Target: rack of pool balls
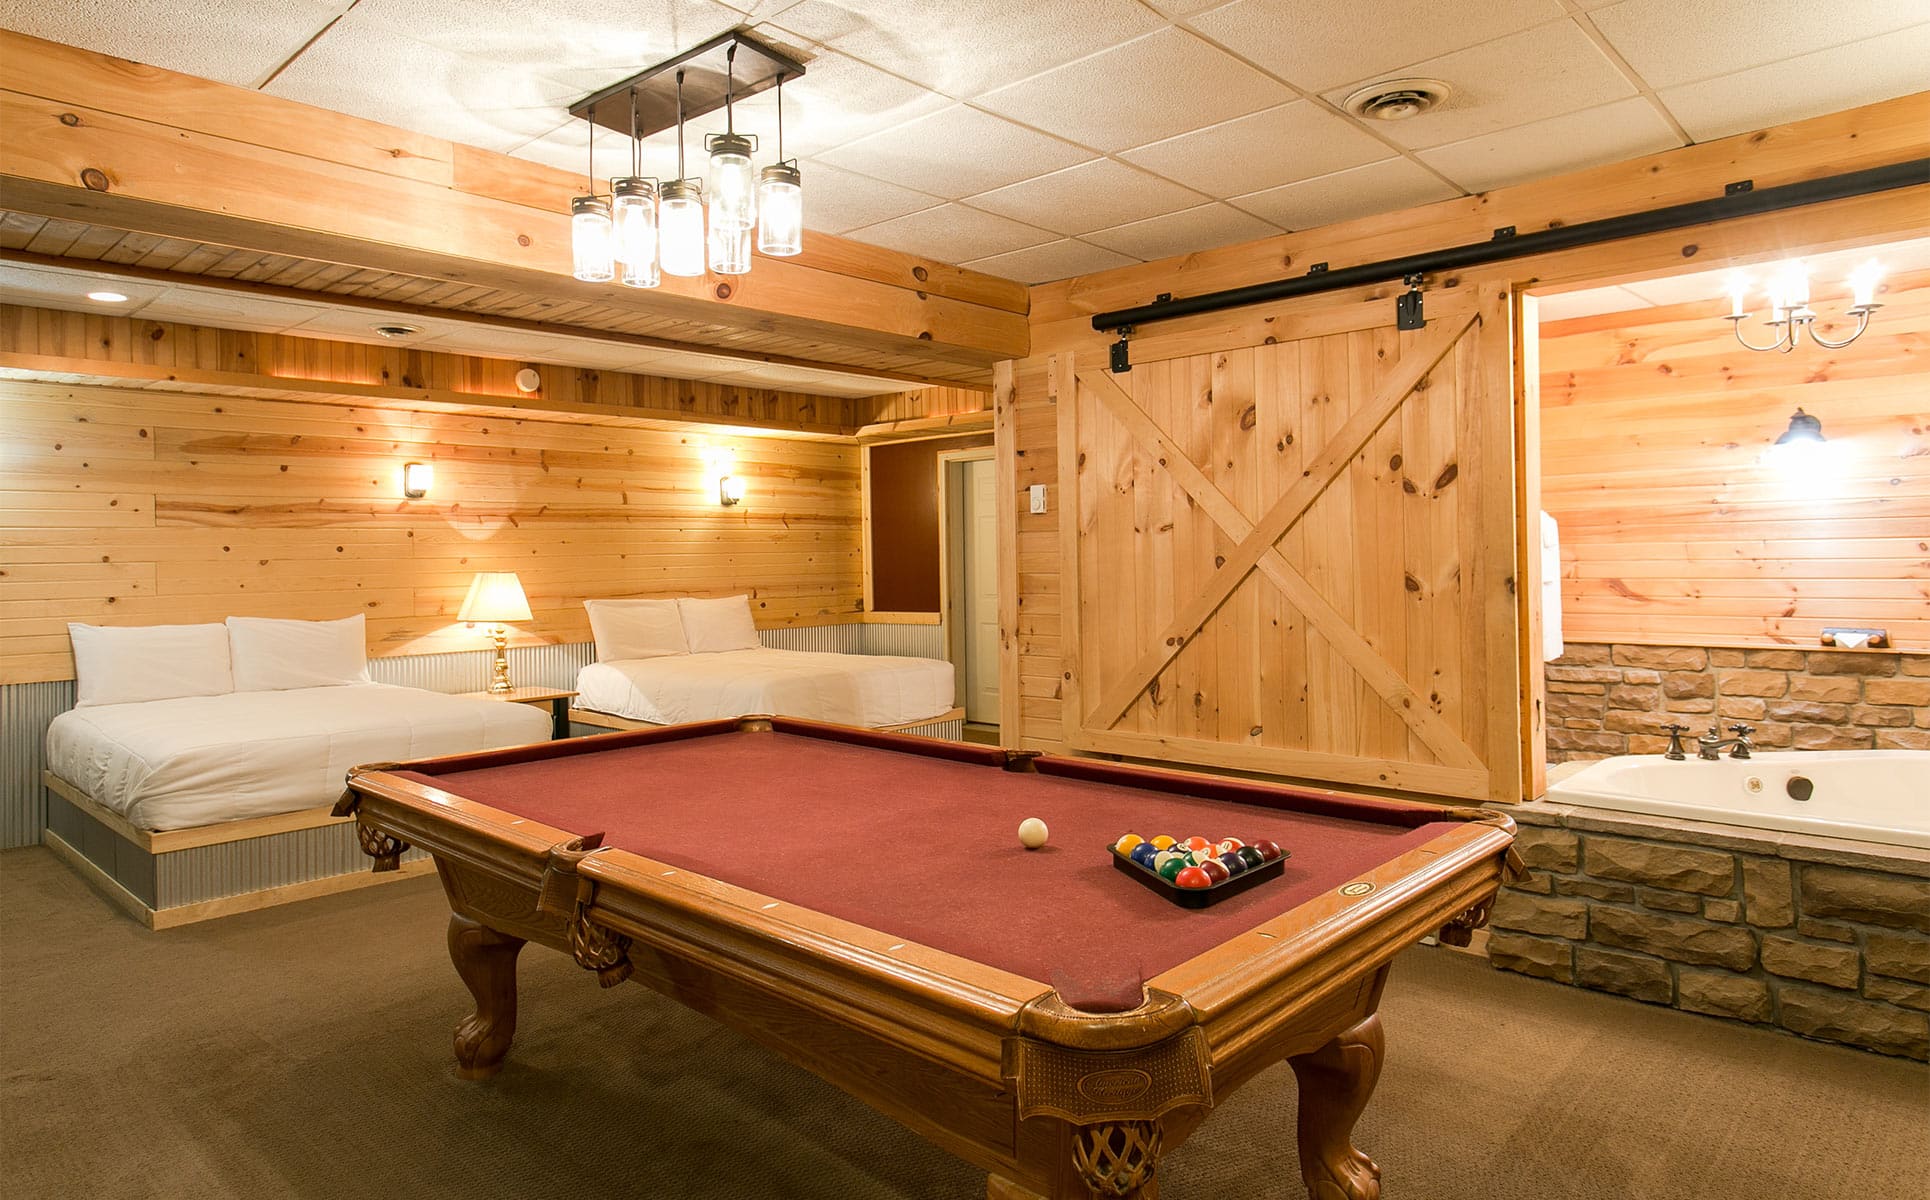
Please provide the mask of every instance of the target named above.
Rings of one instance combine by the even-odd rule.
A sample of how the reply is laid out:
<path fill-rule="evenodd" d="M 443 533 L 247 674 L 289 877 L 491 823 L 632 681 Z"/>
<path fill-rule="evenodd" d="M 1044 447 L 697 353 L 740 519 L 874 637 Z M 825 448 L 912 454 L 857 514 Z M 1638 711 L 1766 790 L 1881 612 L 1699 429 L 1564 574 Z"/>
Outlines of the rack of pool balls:
<path fill-rule="evenodd" d="M 1283 873 L 1288 853 L 1275 842 L 1260 839 L 1250 843 L 1232 837 L 1216 841 L 1198 836 L 1181 839 L 1162 834 L 1149 839 L 1128 832 L 1110 846 L 1114 865 L 1177 903 L 1190 907 L 1201 907 Z"/>

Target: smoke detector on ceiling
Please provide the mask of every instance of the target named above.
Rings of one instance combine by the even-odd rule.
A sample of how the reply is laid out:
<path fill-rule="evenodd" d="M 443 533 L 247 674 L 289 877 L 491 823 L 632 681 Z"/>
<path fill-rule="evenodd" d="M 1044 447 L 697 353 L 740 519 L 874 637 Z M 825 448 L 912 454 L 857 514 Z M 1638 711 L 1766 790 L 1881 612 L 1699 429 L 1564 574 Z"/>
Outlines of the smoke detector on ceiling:
<path fill-rule="evenodd" d="M 1366 119 L 1385 121 L 1407 120 L 1443 105 L 1453 94 L 1453 88 L 1443 81 L 1423 78 L 1403 78 L 1373 83 L 1356 91 L 1344 101 L 1344 109 L 1352 115 Z"/>
<path fill-rule="evenodd" d="M 397 339 L 407 337 L 419 333 L 420 329 L 414 326 L 403 324 L 380 324 L 371 327 L 374 331 L 384 338 Z"/>

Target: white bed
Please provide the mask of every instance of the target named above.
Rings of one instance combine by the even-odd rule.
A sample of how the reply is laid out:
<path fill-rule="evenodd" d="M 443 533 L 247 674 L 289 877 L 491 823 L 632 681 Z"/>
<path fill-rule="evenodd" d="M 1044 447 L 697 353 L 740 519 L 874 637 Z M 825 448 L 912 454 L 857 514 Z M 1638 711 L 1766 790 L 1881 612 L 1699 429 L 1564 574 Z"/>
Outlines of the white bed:
<path fill-rule="evenodd" d="M 654 724 L 672 724 L 758 714 L 781 715 L 870 727 L 903 725 L 943 715 L 954 707 L 954 677 L 951 663 L 923 658 L 808 652 L 757 648 L 598 662 L 582 669 L 577 679 L 578 707 Z"/>
<path fill-rule="evenodd" d="M 309 809 L 335 802 L 348 769 L 359 764 L 459 753 L 548 740 L 550 714 L 533 706 L 368 683 L 268 691 L 252 691 L 81 707 L 56 717 L 47 733 L 48 768 L 138 828 L 158 832 Z"/>

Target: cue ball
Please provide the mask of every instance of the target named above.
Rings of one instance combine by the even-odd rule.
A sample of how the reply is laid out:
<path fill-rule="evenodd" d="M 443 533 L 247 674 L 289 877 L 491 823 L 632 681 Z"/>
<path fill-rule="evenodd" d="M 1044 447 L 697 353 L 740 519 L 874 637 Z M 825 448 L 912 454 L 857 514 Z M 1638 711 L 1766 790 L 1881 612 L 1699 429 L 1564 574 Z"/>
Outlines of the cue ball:
<path fill-rule="evenodd" d="M 1018 827 L 1017 833 L 1020 843 L 1028 850 L 1037 849 L 1046 843 L 1048 836 L 1048 828 L 1042 820 L 1035 817 L 1025 819 Z"/>

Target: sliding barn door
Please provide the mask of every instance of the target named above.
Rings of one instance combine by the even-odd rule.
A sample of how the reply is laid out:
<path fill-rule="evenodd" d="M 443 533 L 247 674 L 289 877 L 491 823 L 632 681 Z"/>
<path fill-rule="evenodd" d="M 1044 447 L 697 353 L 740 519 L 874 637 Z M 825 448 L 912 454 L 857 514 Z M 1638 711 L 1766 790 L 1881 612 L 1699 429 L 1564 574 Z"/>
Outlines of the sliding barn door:
<path fill-rule="evenodd" d="M 1394 329 L 1392 301 L 1370 306 L 1387 323 L 1134 365 L 1115 375 L 1102 354 L 1059 355 L 1053 366 L 1060 427 L 1066 734 L 1073 748 L 1467 798 L 1519 798 L 1520 712 L 1514 579 L 1513 355 L 1506 293 L 1464 297 L 1457 313 L 1450 294 L 1429 297 L 1428 325 L 1414 332 Z"/>

